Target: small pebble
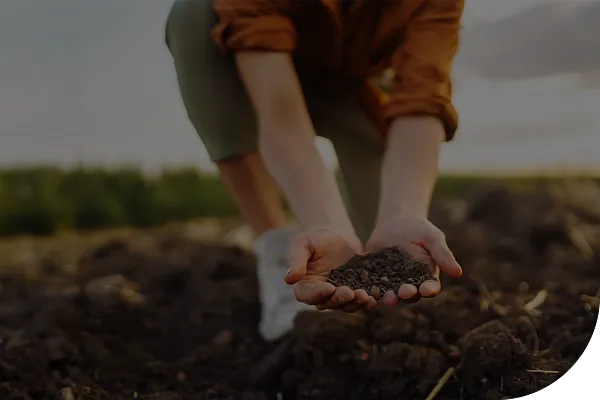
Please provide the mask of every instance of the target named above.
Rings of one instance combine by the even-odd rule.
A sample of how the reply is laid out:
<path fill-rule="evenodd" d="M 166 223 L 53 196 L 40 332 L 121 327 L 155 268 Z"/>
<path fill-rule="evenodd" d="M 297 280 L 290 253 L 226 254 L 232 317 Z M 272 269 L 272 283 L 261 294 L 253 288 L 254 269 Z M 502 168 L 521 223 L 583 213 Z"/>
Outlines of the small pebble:
<path fill-rule="evenodd" d="M 405 367 L 409 370 L 413 372 L 416 372 L 421 370 L 422 366 L 421 360 L 421 356 L 419 353 L 418 348 L 411 348 L 411 349 L 408 354 L 405 361 Z"/>
<path fill-rule="evenodd" d="M 417 325 L 419 329 L 427 330 L 430 326 L 430 322 L 429 318 L 424 315 L 420 314 L 418 315 L 417 316 Z"/>
<path fill-rule="evenodd" d="M 449 358 L 455 360 L 460 358 L 461 357 L 461 353 L 459 348 L 457 346 L 453 345 L 449 345 L 446 349 L 446 353 Z"/>
<path fill-rule="evenodd" d="M 370 290 L 370 294 L 377 300 L 381 297 L 381 292 L 379 286 L 375 285 L 373 285 Z"/>
<path fill-rule="evenodd" d="M 364 270 L 361 270 L 361 282 L 364 283 L 368 282 L 370 281 L 370 277 L 368 271 Z"/>
<path fill-rule="evenodd" d="M 71 387 L 66 387 L 61 390 L 61 392 L 62 400 L 75 400 L 75 396 Z"/>
<path fill-rule="evenodd" d="M 442 348 L 444 347 L 446 343 L 445 338 L 443 333 L 439 331 L 430 331 L 430 338 L 429 343 L 438 347 L 438 348 Z"/>
<path fill-rule="evenodd" d="M 229 345 L 233 340 L 234 339 L 234 335 L 232 331 L 227 329 L 226 329 L 224 330 L 223 330 L 213 338 L 213 344 L 221 346 Z"/>
<path fill-rule="evenodd" d="M 428 344 L 430 341 L 431 336 L 429 331 L 427 330 L 419 330 L 416 335 L 415 340 L 418 342 L 422 344 Z"/>
<path fill-rule="evenodd" d="M 519 293 L 528 293 L 530 288 L 528 283 L 524 281 L 523 281 L 519 283 L 518 288 Z"/>
<path fill-rule="evenodd" d="M 398 313 L 401 318 L 411 321 L 414 321 L 416 317 L 413 311 L 409 309 L 405 308 L 403 308 L 398 310 Z"/>

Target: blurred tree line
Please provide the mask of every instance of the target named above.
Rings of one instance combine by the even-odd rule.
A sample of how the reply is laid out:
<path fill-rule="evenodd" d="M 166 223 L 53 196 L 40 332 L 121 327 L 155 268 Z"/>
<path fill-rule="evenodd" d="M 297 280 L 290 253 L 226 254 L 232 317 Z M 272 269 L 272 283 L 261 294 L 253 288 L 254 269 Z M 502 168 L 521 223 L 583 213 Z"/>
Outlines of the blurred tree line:
<path fill-rule="evenodd" d="M 16 169 L 0 170 L 0 237 L 23 234 L 38 235 L 50 235 L 62 229 L 89 230 L 123 226 L 145 228 L 172 222 L 205 217 L 234 217 L 239 215 L 236 205 L 217 175 L 204 173 L 193 167 L 187 168 L 168 169 L 155 176 L 149 176 L 136 168 L 107 169 L 88 167 L 79 167 L 67 170 L 54 167 L 34 167 Z M 434 197 L 465 196 L 473 186 L 483 182 L 498 181 L 513 188 L 535 188 L 537 183 L 549 180 L 544 178 L 499 178 L 468 176 L 441 176 L 437 183 Z"/>
<path fill-rule="evenodd" d="M 137 168 L 107 169 L 81 167 L 68 170 L 51 167 L 35 167 L 0 171 L 0 236 L 24 234 L 48 235 L 63 229 L 89 230 L 121 226 L 150 227 L 174 221 L 182 221 L 202 217 L 230 217 L 238 214 L 235 204 L 216 175 L 203 173 L 194 168 L 183 168 L 168 170 L 150 178 Z"/>

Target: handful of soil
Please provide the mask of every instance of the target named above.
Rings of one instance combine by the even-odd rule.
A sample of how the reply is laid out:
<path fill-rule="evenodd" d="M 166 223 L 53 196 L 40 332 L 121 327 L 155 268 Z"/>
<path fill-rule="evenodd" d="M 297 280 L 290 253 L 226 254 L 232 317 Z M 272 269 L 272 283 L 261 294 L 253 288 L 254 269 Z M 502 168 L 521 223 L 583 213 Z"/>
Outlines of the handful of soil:
<path fill-rule="evenodd" d="M 337 287 L 342 286 L 347 286 L 354 290 L 363 289 L 377 299 L 381 297 L 387 291 L 397 292 L 402 284 L 412 284 L 418 288 L 424 281 L 437 279 L 429 270 L 428 265 L 411 257 L 397 247 L 390 247 L 377 252 L 355 256 L 344 265 L 332 271 L 328 281 Z"/>

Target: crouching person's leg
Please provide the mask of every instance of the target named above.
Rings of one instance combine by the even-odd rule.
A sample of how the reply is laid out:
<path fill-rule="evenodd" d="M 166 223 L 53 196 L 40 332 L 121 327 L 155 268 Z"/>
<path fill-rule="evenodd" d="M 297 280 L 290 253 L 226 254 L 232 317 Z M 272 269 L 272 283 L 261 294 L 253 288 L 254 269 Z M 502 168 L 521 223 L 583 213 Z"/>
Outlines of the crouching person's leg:
<path fill-rule="evenodd" d="M 221 176 L 242 215 L 257 236 L 254 246 L 258 264 L 259 291 L 262 308 L 260 331 L 265 339 L 275 339 L 286 333 L 293 325 L 293 320 L 299 311 L 311 308 L 295 300 L 293 289 L 285 284 L 284 277 L 288 267 L 287 256 L 289 245 L 297 233 L 297 228 L 287 223 L 279 191 L 257 151 L 257 134 L 254 113 L 232 58 L 222 55 L 210 39 L 210 30 L 216 21 L 210 1 L 178 0 L 174 5 L 167 22 L 166 41 L 173 58 L 178 83 L 184 105 L 190 120 L 205 146 L 211 158 L 217 165 Z"/>

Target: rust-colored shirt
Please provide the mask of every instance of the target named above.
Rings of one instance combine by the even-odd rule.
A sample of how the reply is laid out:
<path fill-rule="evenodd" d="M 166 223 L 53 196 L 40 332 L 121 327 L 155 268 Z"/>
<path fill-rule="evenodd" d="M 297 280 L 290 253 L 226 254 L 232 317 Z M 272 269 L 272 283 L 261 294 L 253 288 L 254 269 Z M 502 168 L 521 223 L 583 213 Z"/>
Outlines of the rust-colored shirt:
<path fill-rule="evenodd" d="M 457 128 L 458 118 L 451 99 L 451 72 L 453 59 L 458 49 L 460 22 L 465 0 L 354 0 L 346 8 L 343 0 L 214 0 L 214 7 L 221 20 L 213 29 L 213 40 L 225 51 L 233 52 L 248 51 L 267 51 L 290 52 L 306 70 L 318 71 L 319 75 L 342 76 L 350 80 L 365 80 L 367 110 L 384 129 L 396 117 L 408 115 L 436 115 L 444 124 L 448 141 L 452 138 Z M 388 90 L 382 91 L 377 79 L 385 71 L 392 71 L 391 80 Z"/>

